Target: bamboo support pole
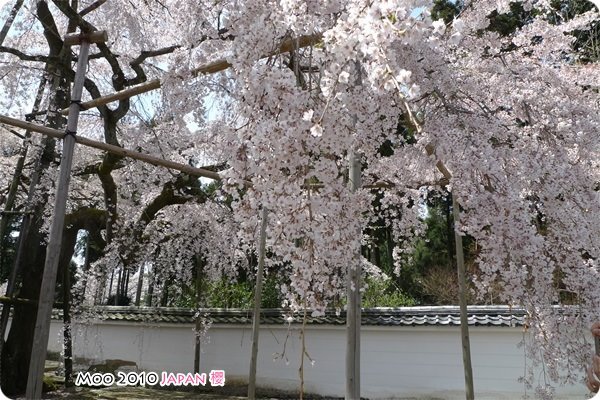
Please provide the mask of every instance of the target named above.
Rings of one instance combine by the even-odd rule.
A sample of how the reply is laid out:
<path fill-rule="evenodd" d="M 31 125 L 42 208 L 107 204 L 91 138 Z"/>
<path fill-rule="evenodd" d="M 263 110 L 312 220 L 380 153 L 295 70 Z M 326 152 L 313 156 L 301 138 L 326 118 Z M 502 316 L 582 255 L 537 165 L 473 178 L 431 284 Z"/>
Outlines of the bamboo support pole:
<path fill-rule="evenodd" d="M 195 176 L 208 178 L 217 180 L 221 179 L 220 175 L 215 172 L 167 160 L 154 156 L 126 149 L 116 146 L 97 141 L 76 135 L 74 139 L 76 143 L 108 152 L 113 154 L 138 160 L 154 165 L 176 170 Z M 2 123 L 18 127 L 59 139 L 63 139 L 66 134 L 62 131 L 0 115 L 0 123 Z"/>
<path fill-rule="evenodd" d="M 67 199 L 74 152 L 76 134 L 80 109 L 79 103 L 82 95 L 89 52 L 90 42 L 106 41 L 106 32 L 98 32 L 81 35 L 78 62 L 72 91 L 70 108 L 67 123 L 67 132 L 64 136 L 59 176 L 57 185 L 53 218 L 47 247 L 46 256 L 38 306 L 26 392 L 26 397 L 30 399 L 41 399 L 45 362 L 47 351 L 50 323 L 54 297 L 56 280 L 62 240 Z M 79 41 L 72 35 L 67 35 L 64 42 L 75 42 Z"/>
<path fill-rule="evenodd" d="M 194 359 L 194 373 L 200 373 L 201 352 L 202 340 L 201 334 L 202 330 L 202 319 L 199 311 L 202 305 L 202 275 L 203 271 L 202 264 L 202 257 L 199 255 L 195 255 L 195 262 L 196 275 L 195 280 L 195 304 L 197 312 L 195 323 Z"/>
<path fill-rule="evenodd" d="M 452 204 L 455 228 L 454 232 L 456 252 L 459 293 L 460 319 L 461 336 L 463 359 L 464 372 L 466 395 L 466 400 L 474 400 L 474 388 L 470 346 L 470 341 L 468 323 L 467 299 L 466 294 L 467 290 L 465 265 L 464 260 L 462 236 L 456 229 L 460 222 L 460 207 L 454 194 L 452 194 Z"/>
<path fill-rule="evenodd" d="M 108 40 L 107 31 L 93 31 L 95 32 L 83 33 L 72 33 L 65 35 L 64 40 L 64 45 L 67 46 L 81 45 L 85 43 L 94 43 L 105 42 Z"/>
<path fill-rule="evenodd" d="M 112 102 L 128 98 L 160 88 L 162 84 L 160 80 L 156 79 L 112 94 L 100 97 L 90 101 L 85 102 L 81 104 L 82 109 L 88 109 L 105 105 Z M 293 50 L 295 48 L 301 48 L 316 44 L 322 39 L 322 34 L 303 35 L 297 38 L 285 39 L 277 50 L 269 54 L 265 55 L 260 58 L 265 58 Z M 200 75 L 217 73 L 226 70 L 232 66 L 226 59 L 221 59 L 196 68 L 191 71 L 191 77 L 196 77 Z M 67 115 L 68 109 L 63 109 L 60 114 Z"/>
<path fill-rule="evenodd" d="M 167 160 L 147 154 L 125 149 L 120 147 L 104 143 L 80 136 L 76 136 L 75 141 L 80 144 L 117 155 L 130 158 L 149 163 L 156 166 L 160 166 L 189 174 L 193 176 L 203 177 L 216 180 L 222 180 L 221 176 L 216 172 L 179 163 Z M 2 115 L 0 115 L 0 123 L 6 124 L 49 136 L 54 138 L 61 139 L 65 136 L 64 132 L 59 130 L 28 122 Z M 383 189 L 396 187 L 393 183 L 383 182 L 375 182 L 377 183 L 361 186 L 367 189 Z M 302 185 L 306 188 L 317 189 L 324 188 L 323 184 L 316 183 Z M 252 185 L 250 181 L 243 181 L 244 185 L 248 186 Z M 448 180 L 437 182 L 444 185 Z M 452 176 L 448 174 L 445 178 L 448 179 Z"/>
<path fill-rule="evenodd" d="M 0 211 L 0 215 L 22 215 L 29 214 L 32 212 L 28 211 L 23 211 L 7 210 L 3 210 L 5 211 Z"/>
<path fill-rule="evenodd" d="M 462 240 L 462 236 L 455 230 L 455 240 L 457 263 L 457 269 L 459 289 L 460 318 L 461 322 L 461 338 L 463 358 L 463 364 L 465 380 L 466 400 L 474 400 L 474 392 L 472 368 L 470 349 L 470 341 L 468 325 L 468 314 L 466 294 L 467 289 Z M 436 165 L 438 170 L 449 183 L 453 175 L 441 160 L 437 160 Z M 459 205 L 454 194 L 452 194 L 452 204 L 455 227 L 460 221 L 460 214 Z M 408 104 L 405 103 L 406 110 L 409 116 L 410 121 L 417 130 L 420 131 L 420 127 Z M 425 146 L 426 155 L 430 156 L 434 155 L 436 150 L 434 144 L 430 143 Z M 600 348 L 599 342 L 596 348 Z"/>
<path fill-rule="evenodd" d="M 30 305 L 36 305 L 36 302 L 32 301 L 32 300 L 20 298 L 4 296 L 0 296 L 0 303 L 4 304 L 17 305 L 15 304 Z"/>
<path fill-rule="evenodd" d="M 283 41 L 277 50 L 262 56 L 261 59 L 270 57 L 297 49 L 313 45 L 322 40 L 322 33 L 316 33 L 311 35 L 304 35 L 297 38 L 290 38 Z M 204 74 L 213 74 L 227 69 L 232 66 L 226 59 L 222 59 L 196 68 L 191 71 L 193 77 Z"/>
<path fill-rule="evenodd" d="M 262 288 L 264 269 L 264 265 L 266 250 L 266 233 L 268 217 L 268 211 L 264 206 L 261 213 L 261 223 L 259 245 L 259 256 L 255 288 L 252 333 L 252 345 L 248 389 L 248 400 L 254 400 L 256 397 L 256 378 L 258 351 L 258 345 L 260 325 L 260 315 L 262 292 Z"/>
<path fill-rule="evenodd" d="M 347 332 L 346 355 L 346 400 L 351 400 L 360 399 L 360 339 L 361 317 L 361 295 L 360 291 L 361 283 L 360 250 L 360 246 L 356 251 L 355 264 L 348 267 L 347 290 L 347 315 L 346 322 Z M 361 186 L 361 165 L 359 157 L 352 152 L 349 156 L 349 167 L 350 187 L 352 191 L 357 191 Z"/>
<path fill-rule="evenodd" d="M 160 88 L 162 83 L 157 79 L 145 83 L 130 87 L 130 88 L 105 96 L 100 97 L 90 101 L 82 103 L 81 107 L 85 110 L 96 107 L 102 106 L 112 102 L 122 100 L 128 98 L 154 90 Z M 68 112 L 68 108 L 61 110 L 61 114 L 66 115 Z"/>
<path fill-rule="evenodd" d="M 466 292 L 467 294 L 466 274 L 463 249 L 462 236 L 455 230 L 454 234 L 457 263 L 457 268 L 459 296 L 461 339 L 465 385 L 466 400 L 474 400 L 474 388 L 472 366 L 470 347 L 470 338 L 468 324 L 468 314 Z M 456 227 L 460 222 L 460 205 L 452 193 L 452 203 L 454 222 Z M 452 174 L 441 160 L 437 160 L 436 165 L 437 169 L 444 177 L 448 182 L 452 179 Z M 426 154 L 430 156 L 435 153 L 435 147 L 432 143 L 425 146 Z"/>

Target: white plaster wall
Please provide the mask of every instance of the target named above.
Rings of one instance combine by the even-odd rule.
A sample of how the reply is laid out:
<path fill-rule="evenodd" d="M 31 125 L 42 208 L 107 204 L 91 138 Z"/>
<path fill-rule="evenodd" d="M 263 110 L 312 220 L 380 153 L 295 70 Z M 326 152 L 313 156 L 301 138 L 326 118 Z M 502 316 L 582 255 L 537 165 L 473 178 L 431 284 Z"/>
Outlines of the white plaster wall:
<path fill-rule="evenodd" d="M 432 326 L 428 327 L 362 327 L 361 395 L 373 399 L 393 398 L 446 399 L 464 399 L 464 380 L 459 329 L 455 327 Z M 83 357 L 100 361 L 106 359 L 122 359 L 136 362 L 140 368 L 153 371 L 189 372 L 193 370 L 194 350 L 192 325 L 167 325 L 155 326 L 100 322 L 89 326 L 76 326 L 74 330 L 74 352 L 76 357 Z M 522 328 L 472 327 L 470 333 L 476 399 L 520 399 L 526 394 L 524 385 L 517 380 L 524 374 L 525 357 L 522 349 L 516 347 L 523 337 Z M 323 326 L 308 326 L 306 334 L 306 350 L 315 363 L 305 358 L 305 391 L 328 396 L 344 396 L 345 327 Z M 263 326 L 260 334 L 258 376 L 258 384 L 285 390 L 297 390 L 299 386 L 298 370 L 301 351 L 300 328 L 295 326 Z M 251 345 L 250 326 L 226 325 L 214 325 L 209 332 L 208 343 L 204 345 L 201 360 L 202 373 L 216 368 L 225 370 L 227 379 L 247 380 Z M 559 399 L 589 399 L 586 387 L 582 384 L 557 388 Z M 60 352 L 60 322 L 53 321 L 49 348 Z"/>

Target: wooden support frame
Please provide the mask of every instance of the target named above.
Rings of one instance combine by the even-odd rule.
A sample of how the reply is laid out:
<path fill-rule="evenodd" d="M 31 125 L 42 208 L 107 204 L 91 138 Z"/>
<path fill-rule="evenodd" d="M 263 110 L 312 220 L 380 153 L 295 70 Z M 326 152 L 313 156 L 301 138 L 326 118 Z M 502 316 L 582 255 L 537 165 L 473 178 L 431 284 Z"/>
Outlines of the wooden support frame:
<path fill-rule="evenodd" d="M 109 152 L 110 153 L 146 162 L 150 164 L 180 171 L 195 176 L 208 178 L 217 180 L 221 180 L 221 176 L 215 172 L 167 160 L 154 156 L 126 149 L 80 136 L 74 136 L 75 142 L 90 147 Z M 0 115 L 0 122 L 25 129 L 59 139 L 65 138 L 65 132 L 55 129 L 23 121 L 6 116 Z"/>
<path fill-rule="evenodd" d="M 360 301 L 360 269 L 357 265 L 349 274 L 348 313 L 347 323 L 348 333 L 346 374 L 346 398 L 354 398 L 360 395 L 360 320 L 361 316 Z M 75 142 L 116 154 L 187 173 L 191 175 L 219 180 L 222 179 L 218 173 L 173 162 L 149 155 L 121 148 L 104 143 L 70 135 Z M 158 79 L 80 104 L 80 109 L 87 109 L 104 105 L 116 101 L 128 98 L 160 88 L 162 84 Z M 277 50 L 260 58 L 269 57 L 299 48 L 309 46 L 317 43 L 323 38 L 320 33 L 293 38 L 289 38 L 283 41 Z M 51 136 L 57 138 L 68 139 L 63 132 L 0 115 L 1 122 Z M 472 373 L 468 374 L 467 361 L 470 369 L 470 352 L 468 348 L 468 328 L 466 324 L 466 302 L 463 310 L 461 300 L 461 325 L 465 325 L 467 344 L 463 341 L 463 347 L 465 366 L 465 379 L 467 386 L 467 398 L 473 395 L 472 382 Z M 227 60 L 222 59 L 191 70 L 192 78 L 204 74 L 212 74 L 225 70 L 232 66 Z M 350 162 L 351 166 L 350 176 L 353 190 L 357 190 L 360 186 L 360 162 L 356 168 L 357 159 L 353 158 Z M 451 178 L 451 174 L 445 166 L 442 161 L 437 161 L 436 166 L 448 183 Z M 85 43 L 85 37 L 64 38 L 67 44 Z M 425 148 L 428 155 L 435 154 L 435 147 L 429 143 Z M 369 186 L 373 188 L 382 188 L 393 186 L 386 183 L 377 183 Z M 88 36 L 88 40 L 99 40 L 103 38 Z M 261 238 L 262 252 L 264 252 L 264 245 L 261 231 Z M 249 387 L 249 397 L 253 398 L 254 394 Z M 253 364 L 257 361 L 253 348 Z M 459 275 L 464 281 L 464 269 Z M 469 391 L 468 375 L 470 375 L 471 387 Z M 263 224 L 266 224 L 266 213 L 263 217 Z M 97 4 L 102 4 L 104 0 L 99 0 Z M 255 313 L 255 319 L 259 317 L 259 313 Z M 257 344 L 257 338 L 253 343 L 253 347 Z M 69 110 L 62 110 L 63 115 Z M 464 283 L 461 292 L 465 290 Z M 250 186 L 250 182 L 244 181 Z M 350 293 L 352 287 L 354 293 Z"/>
<path fill-rule="evenodd" d="M 111 102 L 125 99 L 160 88 L 162 83 L 157 79 L 108 95 L 104 96 L 80 104 L 82 109 L 88 109 L 105 105 Z M 269 57 L 296 49 L 310 46 L 315 44 L 322 40 L 322 33 L 315 33 L 317 34 L 299 36 L 298 38 L 290 38 L 283 41 L 277 50 L 269 54 L 265 55 L 260 58 L 265 58 Z M 201 75 L 218 73 L 231 67 L 231 64 L 225 59 L 221 59 L 198 67 L 191 70 L 191 77 L 196 77 Z M 68 114 L 68 109 L 64 109 L 59 112 L 64 115 Z"/>

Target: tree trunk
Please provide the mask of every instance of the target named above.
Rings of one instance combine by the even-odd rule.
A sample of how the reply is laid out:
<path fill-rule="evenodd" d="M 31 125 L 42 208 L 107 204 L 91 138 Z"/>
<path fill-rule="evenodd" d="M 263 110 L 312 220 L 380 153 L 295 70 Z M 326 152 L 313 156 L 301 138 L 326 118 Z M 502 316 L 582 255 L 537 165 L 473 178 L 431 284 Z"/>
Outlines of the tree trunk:
<path fill-rule="evenodd" d="M 172 279 L 167 279 L 164 284 L 160 304 L 161 307 L 166 307 L 168 303 L 168 288 L 170 284 L 171 280 Z"/>
<path fill-rule="evenodd" d="M 108 303 L 108 299 L 110 299 L 112 292 L 114 277 L 115 273 L 114 269 L 111 273 L 111 276 L 110 280 L 108 293 L 107 298 L 107 305 L 111 305 L 109 304 Z"/>
<path fill-rule="evenodd" d="M 10 330 L 2 354 L 2 370 L 1 385 L 3 393 L 10 397 L 14 397 L 25 392 L 29 367 L 30 356 L 37 313 L 37 308 L 33 305 L 15 304 Z M 24 280 L 19 293 L 20 297 L 32 300 L 36 305 L 39 292 L 44 263 L 45 248 L 41 244 L 40 229 L 31 229 L 29 236 L 25 239 L 30 243 L 38 243 L 34 246 L 29 246 L 22 263 L 28 266 L 28 279 Z"/>
<path fill-rule="evenodd" d="M 147 292 L 146 306 L 150 307 L 151 305 L 152 307 L 153 300 L 155 281 L 155 276 L 153 270 L 148 273 L 150 274 Z"/>
<path fill-rule="evenodd" d="M 129 288 L 130 271 L 128 268 L 126 271 L 126 277 L 124 285 L 123 296 L 128 298 Z"/>
<path fill-rule="evenodd" d="M 386 252 L 388 264 L 392 272 L 394 270 L 393 249 L 394 246 L 392 232 L 391 228 L 386 228 Z"/>
<path fill-rule="evenodd" d="M 87 286 L 88 277 L 90 266 L 90 236 L 91 234 L 88 230 L 87 232 L 85 244 L 84 261 L 82 268 L 83 273 L 81 291 L 79 295 L 78 303 L 83 305 L 85 301 L 85 297 Z"/>
<path fill-rule="evenodd" d="M 26 386 L 33 339 L 37 315 L 37 306 L 17 306 L 15 308 L 10 331 L 2 353 L 2 390 L 9 396 L 24 393 Z M 43 211 L 48 198 L 48 191 L 44 191 L 35 197 L 40 200 L 33 206 L 32 215 L 26 215 L 23 221 L 19 238 L 19 245 L 14 267 L 18 274 L 27 267 L 27 279 L 22 279 L 22 285 L 19 293 L 20 297 L 27 298 L 37 303 L 43 274 L 45 255 L 45 245 L 41 245 L 42 241 L 41 229 L 43 222 Z M 47 170 L 54 159 L 54 140 L 44 139 L 44 150 L 41 157 L 38 161 L 31 182 L 29 193 L 32 200 L 43 171 Z M 58 96 L 62 91 L 57 91 Z"/>
<path fill-rule="evenodd" d="M 44 269 L 45 247 L 42 243 L 41 230 L 43 222 L 43 212 L 48 199 L 47 189 L 34 196 L 38 183 L 45 172 L 49 170 L 50 165 L 54 158 L 55 143 L 53 139 L 46 138 L 42 140 L 43 150 L 35 165 L 31 180 L 28 196 L 30 203 L 35 197 L 36 203 L 30 205 L 33 215 L 26 215 L 22 224 L 17 255 L 14 267 L 19 271 L 24 271 L 23 267 L 27 267 L 27 279 L 23 279 L 19 294 L 22 297 L 32 300 L 37 304 Z M 7 340 L 2 352 L 1 386 L 5 394 L 12 396 L 23 393 L 26 387 L 37 315 L 37 307 L 20 305 L 15 307 L 13 318 Z M 47 65 L 46 70 L 53 77 L 49 110 L 65 109 L 69 103 L 69 83 L 64 72 L 70 71 L 71 52 L 63 43 L 50 38 L 54 38 L 52 28 L 54 22 L 47 3 L 39 0 L 36 4 L 36 13 L 43 26 L 49 45 L 49 56 L 53 61 Z M 64 128 L 65 119 L 58 113 L 49 113 L 45 125 L 57 129 Z"/>
<path fill-rule="evenodd" d="M 94 297 L 92 301 L 93 306 L 94 305 L 99 305 L 103 304 L 104 295 L 106 290 L 107 282 L 108 277 L 107 276 L 106 271 L 102 271 L 98 277 L 97 281 L 98 285 L 95 289 Z"/>
<path fill-rule="evenodd" d="M 115 306 L 119 305 L 119 299 L 121 295 L 121 285 L 123 276 L 123 270 L 124 269 L 120 268 L 118 274 L 116 289 L 113 304 Z"/>
<path fill-rule="evenodd" d="M 13 208 L 16 198 L 18 188 L 28 151 L 31 138 L 31 132 L 26 132 L 19 157 L 15 169 L 5 204 L 5 211 L 9 211 Z M 3 271 L 10 268 L 11 270 L 7 282 L 6 297 L 12 298 L 16 288 L 18 273 L 17 263 L 16 262 L 11 266 L 5 265 L 4 250 L 4 237 L 11 218 L 8 214 L 2 214 L 0 222 L 0 270 Z M 2 353 L 4 342 L 5 334 L 9 317 L 11 304 L 5 303 L 2 308 L 2 313 L 0 319 L 0 356 Z M 38 90 L 32 111 L 37 112 L 42 99 L 47 81 L 43 77 L 39 85 Z M 29 220 L 27 214 L 24 219 Z"/>
<path fill-rule="evenodd" d="M 139 269 L 139 273 L 137 285 L 135 302 L 135 306 L 139 307 L 140 306 L 141 296 L 143 286 L 144 272 L 145 269 L 143 264 L 142 264 Z"/>
<path fill-rule="evenodd" d="M 17 0 L 12 8 L 8 18 L 7 19 L 1 31 L 0 32 L 0 45 L 2 45 L 18 13 L 24 2 L 24 0 Z"/>
<path fill-rule="evenodd" d="M 446 222 L 447 236 L 448 259 L 450 263 L 451 263 L 455 256 L 455 249 L 456 245 L 455 242 L 454 225 L 452 215 L 452 209 L 453 205 L 452 200 L 452 195 L 449 193 L 447 198 L 443 199 L 444 210 Z"/>

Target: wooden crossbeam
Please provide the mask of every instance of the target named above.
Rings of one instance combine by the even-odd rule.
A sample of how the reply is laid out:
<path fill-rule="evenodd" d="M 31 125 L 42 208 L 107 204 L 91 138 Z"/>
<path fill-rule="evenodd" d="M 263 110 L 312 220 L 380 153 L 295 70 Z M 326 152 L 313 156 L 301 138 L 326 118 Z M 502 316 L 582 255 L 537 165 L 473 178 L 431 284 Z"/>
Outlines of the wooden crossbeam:
<path fill-rule="evenodd" d="M 108 104 L 108 103 L 128 98 L 160 88 L 162 84 L 160 80 L 156 79 L 139 85 L 85 102 L 81 104 L 81 109 L 88 109 Z M 277 50 L 260 58 L 267 58 L 279 54 L 291 51 L 296 48 L 301 48 L 316 44 L 322 39 L 322 34 L 319 33 L 310 35 L 304 35 L 297 38 L 285 39 Z M 200 75 L 213 74 L 228 69 L 232 65 L 225 59 L 221 59 L 205 65 L 192 69 L 191 76 L 196 77 Z M 68 115 L 68 107 L 59 112 L 64 115 Z"/>
<path fill-rule="evenodd" d="M 38 303 L 32 300 L 20 298 L 13 298 L 5 296 L 0 296 L 0 303 L 5 304 L 9 304 L 14 305 L 19 304 L 26 305 L 30 305 L 34 306 Z"/>
<path fill-rule="evenodd" d="M 4 211 L 0 211 L 0 215 L 22 215 L 29 214 L 32 212 L 28 211 L 22 211 L 6 210 L 2 210 Z"/>
<path fill-rule="evenodd" d="M 157 79 L 145 83 L 133 86 L 129 88 L 109 95 L 103 96 L 81 104 L 81 109 L 85 110 L 105 105 L 111 102 L 122 100 L 160 88 L 162 83 Z M 59 112 L 63 115 L 68 115 L 68 107 Z"/>
<path fill-rule="evenodd" d="M 198 168 L 164 159 L 147 154 L 126 149 L 80 136 L 75 137 L 77 143 L 121 156 L 131 158 L 158 166 L 180 171 L 195 176 L 217 180 L 223 179 L 218 173 L 206 169 Z M 46 135 L 55 138 L 62 139 L 66 133 L 62 131 L 1 115 L 0 116 L 0 123 L 6 124 Z M 375 183 L 362 185 L 361 188 L 366 189 L 389 189 L 397 186 L 393 183 L 387 182 L 375 182 Z M 438 161 L 437 167 L 445 177 L 439 181 L 432 184 L 447 185 L 449 182 L 450 174 L 442 162 Z M 318 190 L 326 186 L 320 183 L 307 183 L 301 186 L 306 189 L 309 188 Z M 252 186 L 251 181 L 243 180 L 244 185 L 248 187 Z M 431 145 L 426 153 L 433 154 L 434 149 Z"/>
<path fill-rule="evenodd" d="M 315 44 L 322 40 L 322 33 L 316 33 L 316 34 L 300 36 L 296 38 L 290 38 L 283 41 L 277 50 L 261 57 L 261 59 L 271 57 L 275 55 L 291 51 L 297 48 L 307 47 Z M 232 66 L 227 60 L 223 59 L 195 68 L 191 72 L 193 77 L 204 74 L 213 74 L 227 69 Z"/>
<path fill-rule="evenodd" d="M 215 172 L 167 160 L 147 154 L 125 149 L 118 146 L 112 145 L 76 135 L 74 140 L 79 144 L 105 151 L 117 155 L 131 158 L 149 163 L 153 165 L 160 166 L 179 171 L 195 176 L 208 178 L 217 180 L 221 180 L 221 176 Z M 55 129 L 39 125 L 0 115 L 0 122 L 49 136 L 54 138 L 61 139 L 65 137 L 65 132 Z"/>
<path fill-rule="evenodd" d="M 64 39 L 64 45 L 69 46 L 79 45 L 84 41 L 88 43 L 103 43 L 108 40 L 108 36 L 106 31 L 93 31 L 95 32 L 83 33 L 75 33 L 67 34 Z"/>

